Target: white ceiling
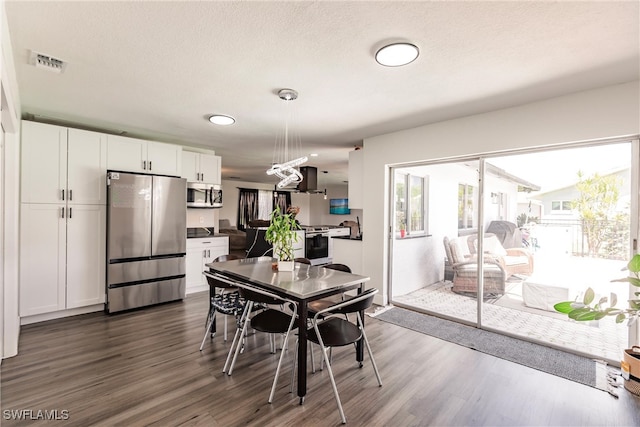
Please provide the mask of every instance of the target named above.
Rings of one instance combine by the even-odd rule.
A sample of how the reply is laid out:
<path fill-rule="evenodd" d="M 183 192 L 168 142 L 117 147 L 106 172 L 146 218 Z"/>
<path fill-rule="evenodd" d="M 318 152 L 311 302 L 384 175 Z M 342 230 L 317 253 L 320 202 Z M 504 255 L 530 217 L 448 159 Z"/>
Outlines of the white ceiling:
<path fill-rule="evenodd" d="M 637 80 L 640 74 L 639 2 L 510 1 L 506 2 L 467 1 L 409 2 L 392 1 L 204 2 L 126 2 L 10 1 L 5 2 L 23 113 L 135 136 L 213 149 L 223 157 L 223 179 L 237 177 L 246 181 L 277 182 L 263 173 L 271 163 L 276 134 L 283 128 L 283 102 L 275 95 L 280 88 L 293 88 L 301 94 L 295 104 L 303 150 L 321 154 L 308 163 L 330 173 L 319 176 L 319 186 L 347 180 L 347 153 L 364 138 L 462 116 L 498 109 L 595 87 Z M 409 40 L 419 47 L 422 55 L 407 67 L 388 68 L 378 65 L 372 56 L 387 41 Z M 64 74 L 57 74 L 28 65 L 31 50 L 69 62 Z M 216 127 L 205 120 L 212 113 L 230 114 L 238 120 L 234 126 Z"/>

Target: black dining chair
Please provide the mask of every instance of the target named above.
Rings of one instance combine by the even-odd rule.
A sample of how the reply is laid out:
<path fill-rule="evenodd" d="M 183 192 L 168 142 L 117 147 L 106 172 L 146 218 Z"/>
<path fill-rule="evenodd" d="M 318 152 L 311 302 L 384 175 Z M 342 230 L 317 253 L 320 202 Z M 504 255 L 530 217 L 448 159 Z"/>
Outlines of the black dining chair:
<path fill-rule="evenodd" d="M 272 402 L 280 371 L 282 362 L 292 330 L 298 327 L 297 317 L 295 313 L 297 306 L 295 302 L 278 296 L 265 290 L 252 287 L 243 284 L 239 289 L 240 295 L 247 301 L 245 309 L 240 320 L 242 327 L 237 329 L 223 369 L 228 375 L 232 374 L 238 355 L 243 347 L 243 340 L 249 326 L 256 331 L 270 334 L 271 353 L 276 353 L 276 344 L 275 335 L 284 334 L 282 349 L 279 359 L 270 395 L 268 402 Z M 291 314 L 271 306 L 290 307 L 294 310 Z M 253 307 L 260 307 L 254 312 Z"/>
<path fill-rule="evenodd" d="M 335 397 L 343 424 L 347 422 L 339 396 L 328 354 L 329 349 L 353 344 L 362 339 L 367 349 L 379 386 L 383 386 L 371 348 L 365 333 L 363 321 L 360 312 L 365 310 L 372 306 L 374 296 L 378 291 L 375 287 L 362 293 L 339 302 L 316 313 L 313 318 L 313 327 L 307 330 L 307 339 L 311 342 L 318 344 L 322 350 L 323 358 L 326 364 Z M 354 324 L 341 316 L 356 313 L 356 321 Z M 358 367 L 362 367 L 361 361 Z M 294 372 L 295 368 L 295 358 L 294 360 Z"/>
<path fill-rule="evenodd" d="M 309 317 L 311 317 L 316 313 L 344 299 L 344 294 L 340 294 L 340 295 L 328 298 L 326 298 L 309 302 L 307 306 L 309 311 Z M 347 265 L 338 263 L 333 263 L 320 266 L 323 268 L 341 271 L 351 273 L 351 269 Z"/>
<path fill-rule="evenodd" d="M 224 341 L 227 341 L 227 320 L 228 316 L 233 316 L 238 319 L 245 307 L 245 302 L 240 296 L 236 287 L 235 287 L 216 279 L 214 275 L 207 271 L 203 272 L 207 280 L 210 292 L 209 307 L 207 317 L 205 333 L 199 351 L 203 350 L 206 339 L 209 333 L 212 339 L 216 332 L 212 332 L 216 319 L 216 313 L 219 312 L 225 315 L 224 320 Z M 222 255 L 213 260 L 213 262 L 221 262 L 240 259 L 237 255 Z"/>

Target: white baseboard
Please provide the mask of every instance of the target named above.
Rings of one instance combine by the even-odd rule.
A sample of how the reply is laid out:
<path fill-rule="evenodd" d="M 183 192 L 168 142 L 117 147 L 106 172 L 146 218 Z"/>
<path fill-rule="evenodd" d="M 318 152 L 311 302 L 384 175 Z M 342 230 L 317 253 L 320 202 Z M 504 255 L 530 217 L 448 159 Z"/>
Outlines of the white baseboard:
<path fill-rule="evenodd" d="M 104 304 L 98 304 L 89 306 L 70 309 L 30 316 L 20 318 L 20 324 L 25 325 L 56 319 L 77 315 L 84 314 L 101 311 L 104 311 Z"/>

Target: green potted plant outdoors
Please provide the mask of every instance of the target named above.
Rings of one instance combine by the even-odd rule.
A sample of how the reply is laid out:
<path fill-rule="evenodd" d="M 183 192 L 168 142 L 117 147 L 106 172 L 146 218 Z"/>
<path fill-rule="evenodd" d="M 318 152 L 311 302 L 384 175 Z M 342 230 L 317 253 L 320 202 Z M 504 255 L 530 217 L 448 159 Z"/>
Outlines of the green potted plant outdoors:
<path fill-rule="evenodd" d="M 639 292 L 634 292 L 636 299 L 628 299 L 628 308 L 617 308 L 617 295 L 611 292 L 611 301 L 605 296 L 599 299 L 599 301 L 594 303 L 595 297 L 595 293 L 592 288 L 588 288 L 584 295 L 582 302 L 576 301 L 565 301 L 554 305 L 555 310 L 561 313 L 567 314 L 569 318 L 579 321 L 586 321 L 599 320 L 607 316 L 615 316 L 617 323 L 622 323 L 626 318 L 628 327 L 635 324 L 640 314 L 640 254 L 635 254 L 627 265 L 627 269 L 631 273 L 628 277 L 612 280 L 612 282 L 627 282 L 638 288 Z"/>
<path fill-rule="evenodd" d="M 281 213 L 279 207 L 276 207 L 271 214 L 270 220 L 270 224 L 265 233 L 265 240 L 273 245 L 274 257 L 278 258 L 278 271 L 293 271 L 294 267 L 294 256 L 293 243 L 297 242 L 298 236 L 296 232 L 300 227 L 295 218 L 295 212 L 285 214 Z"/>

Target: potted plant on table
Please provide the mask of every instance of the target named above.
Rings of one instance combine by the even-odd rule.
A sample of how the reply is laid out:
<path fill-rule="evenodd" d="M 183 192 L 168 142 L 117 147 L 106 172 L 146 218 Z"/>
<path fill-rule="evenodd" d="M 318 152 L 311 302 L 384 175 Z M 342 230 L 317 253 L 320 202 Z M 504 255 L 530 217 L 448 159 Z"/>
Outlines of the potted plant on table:
<path fill-rule="evenodd" d="M 273 245 L 273 251 L 274 255 L 278 260 L 278 271 L 293 271 L 294 267 L 294 256 L 293 243 L 297 241 L 299 235 L 295 232 L 301 228 L 295 218 L 296 212 L 287 213 L 285 214 L 281 213 L 279 207 L 276 207 L 271 214 L 270 220 L 270 224 L 265 233 L 265 240 Z"/>

